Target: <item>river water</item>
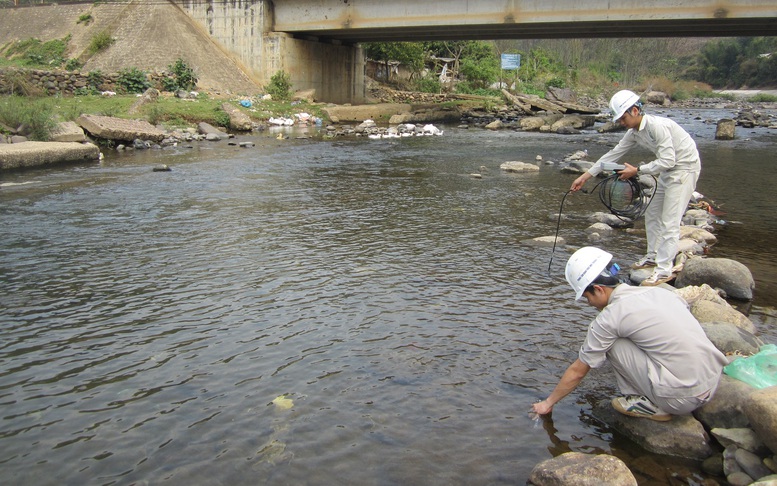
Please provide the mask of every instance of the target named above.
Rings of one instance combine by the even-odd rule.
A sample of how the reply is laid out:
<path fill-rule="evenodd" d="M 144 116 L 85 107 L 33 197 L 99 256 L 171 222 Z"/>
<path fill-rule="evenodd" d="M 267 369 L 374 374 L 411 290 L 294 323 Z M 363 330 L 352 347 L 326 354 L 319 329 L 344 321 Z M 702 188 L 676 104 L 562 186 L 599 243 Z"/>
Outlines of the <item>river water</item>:
<path fill-rule="evenodd" d="M 104 163 L 0 174 L 0 280 L 0 481 L 4 484 L 364 484 L 524 484 L 534 464 L 567 451 L 613 453 L 631 464 L 652 458 L 593 418 L 591 405 L 617 392 L 609 370 L 595 371 L 543 421 L 535 424 L 526 414 L 533 400 L 546 396 L 575 355 L 595 311 L 575 301 L 562 273 L 571 250 L 586 243 L 584 216 L 602 209 L 594 196 L 567 196 L 560 233 L 571 247 L 557 249 L 549 274 L 551 250 L 523 244 L 524 239 L 555 234 L 558 207 L 574 176 L 560 173 L 558 165 L 542 165 L 539 174 L 505 174 L 498 167 L 505 160 L 562 160 L 565 155 L 586 148 L 595 161 L 620 135 L 561 136 L 447 127 L 442 137 L 376 140 L 362 138 L 322 140 L 311 127 L 312 138 L 275 139 L 275 131 L 237 139 L 257 142 L 253 149 L 206 142 L 157 151 L 107 154 Z M 698 189 L 727 211 L 712 256 L 735 258 L 750 267 L 756 279 L 756 297 L 747 310 L 767 341 L 777 342 L 776 220 L 773 216 L 775 130 L 740 130 L 738 141 L 715 142 L 712 120 L 733 115 L 725 111 L 669 111 L 696 136 L 705 165 Z M 619 232 L 602 244 L 626 266 L 645 250 L 642 236 Z M 698 465 L 660 457 L 660 463 L 699 479 Z M 151 171 L 164 162 L 172 172 Z"/>

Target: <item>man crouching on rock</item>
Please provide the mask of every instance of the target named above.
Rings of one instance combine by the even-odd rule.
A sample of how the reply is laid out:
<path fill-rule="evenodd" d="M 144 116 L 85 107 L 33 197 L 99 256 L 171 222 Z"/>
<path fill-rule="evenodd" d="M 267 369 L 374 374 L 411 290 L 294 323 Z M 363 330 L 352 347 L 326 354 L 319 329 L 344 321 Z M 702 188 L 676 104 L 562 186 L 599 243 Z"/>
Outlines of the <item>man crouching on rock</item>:
<path fill-rule="evenodd" d="M 717 386 L 726 358 L 710 341 L 682 298 L 670 291 L 659 287 L 636 287 L 621 283 L 617 277 L 617 267 L 610 264 L 613 255 L 594 247 L 584 247 L 574 253 L 567 263 L 565 273 L 567 280 L 576 293 L 576 301 L 585 297 L 589 304 L 601 311 L 589 326 L 577 360 L 570 365 L 551 394 L 544 400 L 534 404 L 532 412 L 542 415 L 551 412 L 554 405 L 576 388 L 591 368 L 599 368 L 608 359 L 614 369 L 622 396 L 613 399 L 612 404 L 616 411 L 629 416 L 647 418 L 657 421 L 668 421 L 675 415 L 688 414 L 711 399 Z"/>

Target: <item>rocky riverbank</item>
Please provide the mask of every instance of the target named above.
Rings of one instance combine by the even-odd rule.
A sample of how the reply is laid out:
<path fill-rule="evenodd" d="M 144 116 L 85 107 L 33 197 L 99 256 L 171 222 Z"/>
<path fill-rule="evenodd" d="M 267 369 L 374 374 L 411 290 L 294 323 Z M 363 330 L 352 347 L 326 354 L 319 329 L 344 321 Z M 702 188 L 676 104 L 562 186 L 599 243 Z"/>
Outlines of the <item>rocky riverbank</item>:
<path fill-rule="evenodd" d="M 678 254 L 675 261 L 676 278 L 671 285 L 663 284 L 683 298 L 713 344 L 734 363 L 727 366 L 713 399 L 691 415 L 674 417 L 672 421 L 663 423 L 626 417 L 615 412 L 607 399 L 594 406 L 594 416 L 647 450 L 658 454 L 702 461 L 703 471 L 735 486 L 777 484 L 777 386 L 765 386 L 739 370 L 744 364 L 764 356 L 774 343 L 765 343 L 759 338 L 756 326 L 739 308 L 747 308 L 756 286 L 750 270 L 732 259 L 708 257 L 717 239 L 715 232 L 717 221 L 712 203 L 697 192 L 684 217 Z M 633 472 L 619 459 L 611 456 L 568 453 L 536 465 L 529 482 L 535 486 L 585 484 L 610 484 L 615 485 L 638 484 L 637 478 L 658 481 L 667 480 L 661 467 L 641 467 Z M 590 215 L 587 230 L 591 244 L 600 243 L 615 231 L 644 232 L 634 229 L 633 222 L 604 212 Z M 570 157 L 566 170 L 577 173 L 587 170 L 592 163 L 583 160 L 587 154 L 581 152 Z M 752 372 L 770 376 L 772 385 L 776 384 L 777 349 L 770 368 L 764 365 L 748 367 Z M 628 277 L 636 286 L 649 275 L 650 270 L 630 270 Z M 553 237 L 542 237 L 525 243 L 547 246 L 555 241 Z M 653 180 L 644 175 L 641 180 L 645 190 L 652 190 Z M 524 165 L 504 164 L 502 170 L 526 170 Z M 694 478 L 678 478 L 681 484 L 698 484 Z M 717 484 L 708 481 L 700 484 Z"/>

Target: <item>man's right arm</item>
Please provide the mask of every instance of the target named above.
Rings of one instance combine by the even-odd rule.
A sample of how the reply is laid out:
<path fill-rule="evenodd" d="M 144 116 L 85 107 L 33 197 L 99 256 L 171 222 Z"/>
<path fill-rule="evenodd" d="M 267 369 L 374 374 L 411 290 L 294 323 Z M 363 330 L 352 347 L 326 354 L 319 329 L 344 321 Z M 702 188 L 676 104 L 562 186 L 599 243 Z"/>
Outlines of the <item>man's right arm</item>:
<path fill-rule="evenodd" d="M 553 391 L 546 399 L 533 405 L 533 411 L 541 415 L 551 412 L 554 405 L 574 390 L 591 369 L 590 367 L 578 358 L 578 359 L 569 366 Z"/>

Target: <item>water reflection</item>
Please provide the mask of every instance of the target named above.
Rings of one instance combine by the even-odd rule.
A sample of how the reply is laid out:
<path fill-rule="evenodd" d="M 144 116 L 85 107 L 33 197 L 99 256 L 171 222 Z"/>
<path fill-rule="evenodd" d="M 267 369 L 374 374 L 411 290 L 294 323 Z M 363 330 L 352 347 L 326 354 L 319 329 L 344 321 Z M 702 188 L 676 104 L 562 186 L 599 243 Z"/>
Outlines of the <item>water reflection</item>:
<path fill-rule="evenodd" d="M 521 245 L 523 239 L 554 234 L 559 201 L 572 180 L 548 164 L 537 174 L 502 174 L 498 167 L 505 160 L 561 160 L 564 155 L 585 147 L 595 157 L 618 138 L 568 137 L 448 129 L 445 136 L 403 140 L 279 140 L 258 137 L 252 150 L 218 144 L 131 154 L 109 154 L 105 165 L 4 174 L 0 194 L 0 219 L 5 230 L 0 249 L 2 339 L 0 343 L 1 479 L 10 484 L 202 482 L 203 476 L 229 485 L 274 481 L 305 484 L 512 484 L 523 481 L 536 463 L 562 451 L 621 451 L 620 443 L 590 417 L 591 404 L 614 391 L 608 372 L 594 373 L 537 430 L 525 413 L 532 401 L 547 394 L 575 355 L 594 311 L 574 302 L 561 274 L 567 253 L 558 249 L 549 275 L 550 249 Z M 775 269 L 770 242 L 776 233 L 762 168 L 774 149 L 773 137 L 735 146 L 731 155 L 709 137 L 711 128 L 699 122 L 696 130 L 705 164 L 700 190 L 724 202 L 731 223 L 721 228 L 716 254 L 742 259 L 758 279 L 754 315 L 768 335 L 774 324 Z M 599 208 L 593 197 L 575 197 L 566 206 L 561 235 L 574 246 L 586 243 L 584 214 Z M 606 243 L 620 261 L 628 262 L 644 245 L 640 237 L 620 232 Z M 161 159 L 174 170 L 165 174 L 151 172 Z M 280 395 L 294 402 L 283 410 L 272 403 Z M 485 165 L 483 180 L 468 177 Z"/>

